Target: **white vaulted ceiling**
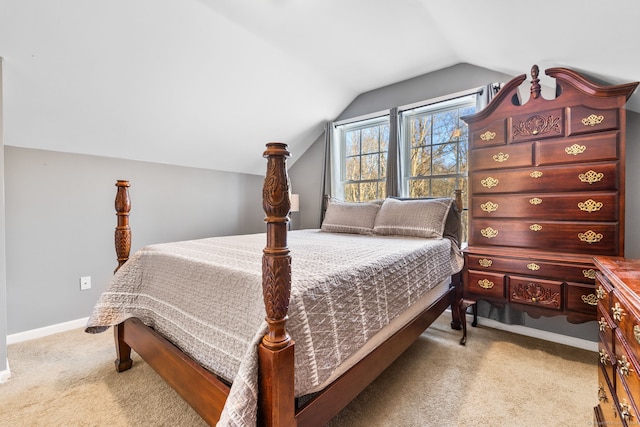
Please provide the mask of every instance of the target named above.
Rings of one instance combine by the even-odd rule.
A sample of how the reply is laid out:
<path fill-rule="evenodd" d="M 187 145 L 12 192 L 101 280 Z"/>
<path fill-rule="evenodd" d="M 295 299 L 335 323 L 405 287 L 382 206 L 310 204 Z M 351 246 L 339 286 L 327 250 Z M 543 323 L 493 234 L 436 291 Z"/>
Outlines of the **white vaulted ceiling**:
<path fill-rule="evenodd" d="M 611 84 L 640 80 L 640 58 L 635 45 L 640 38 L 640 1 L 618 0 L 606 4 L 590 0 L 572 0 L 527 2 L 506 0 L 91 0 L 0 0 L 0 54 L 3 58 L 4 82 L 4 141 L 6 145 L 140 160 L 262 175 L 265 164 L 261 156 L 266 141 L 288 142 L 293 153 L 302 153 L 321 134 L 323 123 L 336 117 L 358 94 L 462 62 L 513 75 L 525 74 L 535 62 L 542 69 L 558 66 L 570 67 Z M 637 94 L 628 107 L 640 112 Z"/>

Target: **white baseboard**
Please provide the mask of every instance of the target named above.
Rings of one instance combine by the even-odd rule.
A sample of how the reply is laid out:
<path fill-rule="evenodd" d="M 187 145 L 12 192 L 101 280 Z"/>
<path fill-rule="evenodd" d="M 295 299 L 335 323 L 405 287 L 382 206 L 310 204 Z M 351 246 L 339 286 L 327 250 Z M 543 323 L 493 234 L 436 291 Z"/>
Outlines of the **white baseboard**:
<path fill-rule="evenodd" d="M 495 320 L 482 317 L 478 317 L 478 325 L 488 327 L 522 335 L 540 339 L 573 347 L 594 352 L 598 352 L 598 343 L 596 342 L 583 339 L 524 326 L 520 325 L 511 325 L 502 323 Z M 467 314 L 468 330 L 472 333 L 471 323 L 473 319 L 472 314 Z"/>
<path fill-rule="evenodd" d="M 10 378 L 11 374 L 9 366 L 9 362 L 7 358 L 6 363 L 6 369 L 1 371 L 0 372 L 0 384 L 8 382 Z"/>
<path fill-rule="evenodd" d="M 89 317 L 84 318 L 75 320 L 53 325 L 22 332 L 13 334 L 7 336 L 7 345 L 13 344 L 47 336 L 62 332 L 65 332 L 70 330 L 85 327 Z"/>

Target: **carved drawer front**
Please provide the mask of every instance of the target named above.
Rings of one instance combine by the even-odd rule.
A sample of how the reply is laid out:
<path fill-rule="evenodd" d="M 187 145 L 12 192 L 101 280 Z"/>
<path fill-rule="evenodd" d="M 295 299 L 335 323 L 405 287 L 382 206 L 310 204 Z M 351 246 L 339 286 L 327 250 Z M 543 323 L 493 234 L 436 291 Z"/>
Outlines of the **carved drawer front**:
<path fill-rule="evenodd" d="M 599 303 L 607 314 L 611 315 L 610 309 L 611 305 L 611 299 L 613 295 L 613 287 L 607 279 L 601 272 L 597 271 L 596 274 L 596 295 L 599 299 Z"/>
<path fill-rule="evenodd" d="M 564 115 L 563 108 L 551 110 L 530 114 L 515 116 L 511 118 L 511 141 L 517 142 L 521 141 L 536 140 L 565 136 Z"/>
<path fill-rule="evenodd" d="M 618 175 L 617 162 L 603 162 L 602 163 L 582 165 L 570 165 L 559 167 L 550 167 L 528 168 L 505 171 L 490 171 L 472 172 L 471 177 L 471 185 L 473 189 L 473 194 L 492 193 L 535 192 L 593 191 L 617 190 L 618 184 Z"/>
<path fill-rule="evenodd" d="M 478 270 L 497 271 L 502 271 L 519 274 L 546 277 L 552 277 L 564 281 L 579 282 L 593 284 L 594 282 L 596 271 L 592 265 L 584 264 L 563 264 L 538 260 L 527 258 L 504 258 L 495 256 L 479 255 L 469 255 L 467 259 L 467 267 Z M 591 293 L 596 293 L 593 289 Z"/>
<path fill-rule="evenodd" d="M 485 147 L 506 144 L 506 119 L 501 119 L 493 122 L 483 128 L 473 131 L 471 138 L 471 142 L 472 148 Z"/>
<path fill-rule="evenodd" d="M 524 144 L 512 144 L 504 146 L 477 149 L 473 151 L 470 164 L 471 170 L 483 170 L 533 166 L 533 156 L 531 142 Z"/>
<path fill-rule="evenodd" d="M 597 109 L 584 106 L 577 106 L 568 108 L 569 134 L 573 135 L 592 132 L 597 132 L 619 128 L 619 122 L 618 109 Z"/>
<path fill-rule="evenodd" d="M 505 275 L 501 274 L 484 272 L 478 272 L 470 270 L 468 272 L 467 279 L 464 284 L 465 291 L 478 295 L 481 295 L 486 297 L 504 299 L 504 289 Z"/>
<path fill-rule="evenodd" d="M 538 279 L 530 278 L 532 277 L 509 276 L 508 281 L 508 297 L 510 302 L 532 305 L 557 310 L 561 310 L 563 305 L 562 302 L 562 282 Z"/>
<path fill-rule="evenodd" d="M 623 304 L 616 298 L 616 294 L 614 291 L 613 308 L 616 308 L 615 304 L 619 303 L 622 309 L 622 311 L 619 322 L 617 321 L 619 329 L 627 345 L 627 350 L 631 353 L 630 355 L 636 360 L 640 360 L 640 316 L 629 306 Z M 640 389 L 639 391 L 639 397 L 640 395 Z"/>
<path fill-rule="evenodd" d="M 616 332 L 615 355 L 616 359 L 615 368 L 617 374 L 614 385 L 620 406 L 621 414 L 624 415 L 625 409 L 625 402 L 629 406 L 628 410 L 632 413 L 633 417 L 626 421 L 636 423 L 638 422 L 636 404 L 634 397 L 640 396 L 640 378 L 638 375 L 638 370 L 637 361 L 629 354 L 619 331 Z"/>
<path fill-rule="evenodd" d="M 597 311 L 597 306 L 598 300 L 596 295 L 594 286 L 586 286 L 576 283 L 567 283 L 567 289 L 566 308 L 571 311 L 581 312 L 587 314 L 595 315 Z"/>
<path fill-rule="evenodd" d="M 614 334 L 616 329 L 616 325 L 610 317 L 608 313 L 608 309 L 606 309 L 600 304 L 598 304 L 597 309 L 597 314 L 596 316 L 598 323 L 600 342 L 604 344 L 608 348 L 609 352 L 613 354 L 614 350 Z"/>
<path fill-rule="evenodd" d="M 576 138 L 568 138 L 556 141 L 550 141 L 536 142 L 534 145 L 535 161 L 537 165 L 563 164 L 566 163 L 581 163 L 598 161 L 615 160 L 618 158 L 618 132 L 608 132 L 606 133 Z"/>
<path fill-rule="evenodd" d="M 614 223 L 574 223 L 539 221 L 496 220 L 474 219 L 470 234 L 470 243 L 474 244 L 518 247 L 542 249 L 551 248 L 555 251 L 569 251 L 574 253 L 591 254 L 596 255 L 618 253 L 618 226 Z"/>
<path fill-rule="evenodd" d="M 613 387 L 613 390 L 615 390 L 616 373 L 616 360 L 615 355 L 612 350 L 601 342 L 598 342 L 598 363 L 600 367 L 604 372 L 610 383 Z"/>
<path fill-rule="evenodd" d="M 615 390 L 617 397 L 618 420 L 623 420 L 625 426 L 638 426 L 638 413 L 637 408 L 618 372 L 616 374 L 616 381 Z"/>
<path fill-rule="evenodd" d="M 612 394 L 613 387 L 602 368 L 598 368 L 598 389 L 597 393 L 598 401 L 603 418 L 601 421 L 603 425 L 614 425 L 614 421 L 619 423 L 619 418 L 615 400 Z"/>
<path fill-rule="evenodd" d="M 618 195 L 614 192 L 591 192 L 563 194 L 554 193 L 550 194 L 542 193 L 481 195 L 472 197 L 471 206 L 473 217 L 500 218 L 537 218 L 541 220 L 563 220 L 567 218 L 578 221 L 616 221 L 618 217 Z"/>

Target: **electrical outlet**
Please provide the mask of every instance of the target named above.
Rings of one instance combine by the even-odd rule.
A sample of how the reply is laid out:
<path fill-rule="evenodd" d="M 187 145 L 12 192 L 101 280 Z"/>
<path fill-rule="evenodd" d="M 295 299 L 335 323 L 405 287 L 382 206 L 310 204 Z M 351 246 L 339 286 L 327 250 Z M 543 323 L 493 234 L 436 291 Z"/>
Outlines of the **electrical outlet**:
<path fill-rule="evenodd" d="M 80 278 L 80 290 L 86 290 L 91 289 L 91 277 L 89 276 L 84 276 Z"/>

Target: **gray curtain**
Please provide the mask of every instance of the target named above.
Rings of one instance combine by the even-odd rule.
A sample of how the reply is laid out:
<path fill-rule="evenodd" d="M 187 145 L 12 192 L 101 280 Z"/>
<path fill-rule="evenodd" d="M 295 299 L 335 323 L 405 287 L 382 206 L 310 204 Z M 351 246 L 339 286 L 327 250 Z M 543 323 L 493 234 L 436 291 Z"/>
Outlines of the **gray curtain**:
<path fill-rule="evenodd" d="M 321 183 L 321 211 L 319 228 L 323 221 L 326 208 L 326 202 L 332 191 L 331 184 L 332 179 L 331 174 L 331 150 L 333 135 L 333 122 L 327 122 L 325 126 L 325 142 L 323 163 L 322 172 L 323 170 L 323 175 Z"/>
<path fill-rule="evenodd" d="M 389 123 L 389 142 L 387 159 L 386 178 L 386 193 L 388 197 L 396 197 L 401 195 L 401 173 L 399 161 L 400 151 L 398 113 L 398 108 L 395 107 L 390 110 Z"/>
<path fill-rule="evenodd" d="M 497 83 L 493 82 L 495 83 L 490 83 L 483 87 L 481 92 L 477 98 L 477 104 L 476 111 L 478 112 L 484 109 L 491 101 L 503 86 L 503 83 Z"/>

